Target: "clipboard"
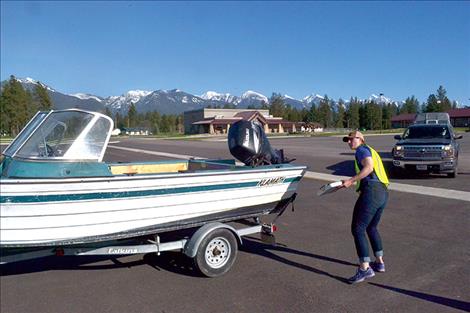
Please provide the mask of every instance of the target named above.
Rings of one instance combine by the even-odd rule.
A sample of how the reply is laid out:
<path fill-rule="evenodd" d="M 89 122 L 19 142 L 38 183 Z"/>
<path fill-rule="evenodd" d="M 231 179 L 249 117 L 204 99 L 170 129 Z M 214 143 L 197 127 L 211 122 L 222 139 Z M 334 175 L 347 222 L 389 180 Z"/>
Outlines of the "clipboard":
<path fill-rule="evenodd" d="M 343 181 L 337 181 L 335 182 L 334 182 L 321 186 L 317 193 L 318 196 L 322 196 L 327 194 L 335 192 L 340 189 L 342 188 Z"/>

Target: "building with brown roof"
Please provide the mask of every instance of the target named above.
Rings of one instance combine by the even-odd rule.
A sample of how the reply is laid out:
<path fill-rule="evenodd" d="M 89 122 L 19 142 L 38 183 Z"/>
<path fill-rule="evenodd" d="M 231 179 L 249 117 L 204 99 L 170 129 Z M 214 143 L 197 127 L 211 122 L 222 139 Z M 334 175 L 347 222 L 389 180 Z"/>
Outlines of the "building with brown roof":
<path fill-rule="evenodd" d="M 451 122 L 454 127 L 466 127 L 470 126 L 470 108 L 461 108 L 457 109 L 452 109 L 446 112 L 449 114 Z"/>
<path fill-rule="evenodd" d="M 188 111 L 184 112 L 184 124 L 185 134 L 225 134 L 229 131 L 230 125 L 240 120 L 254 121 L 260 124 L 264 129 L 265 133 L 275 133 L 296 132 L 296 123 L 294 122 L 287 121 L 280 117 L 274 117 L 269 114 L 269 110 L 259 109 L 255 110 L 245 109 L 223 109 L 203 108 L 196 110 Z"/>
<path fill-rule="evenodd" d="M 391 127 L 394 128 L 405 128 L 412 124 L 415 119 L 416 115 L 415 113 L 405 113 L 407 114 L 402 114 L 394 116 L 391 119 Z"/>
<path fill-rule="evenodd" d="M 470 126 L 470 108 L 456 108 L 458 109 L 453 109 L 446 111 L 449 115 L 451 123 L 454 127 L 466 127 Z M 391 120 L 392 128 L 404 128 L 408 126 L 414 122 L 416 114 L 402 114 L 392 117 Z"/>

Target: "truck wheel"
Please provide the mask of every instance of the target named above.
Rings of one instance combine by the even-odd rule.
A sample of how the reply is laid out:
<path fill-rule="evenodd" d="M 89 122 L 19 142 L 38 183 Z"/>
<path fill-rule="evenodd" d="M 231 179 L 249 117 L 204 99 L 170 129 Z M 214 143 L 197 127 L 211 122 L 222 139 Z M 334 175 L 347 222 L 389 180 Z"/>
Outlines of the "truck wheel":
<path fill-rule="evenodd" d="M 455 172 L 449 173 L 446 175 L 450 178 L 455 178 L 457 175 L 457 171 L 453 171 Z"/>
<path fill-rule="evenodd" d="M 194 258 L 195 265 L 202 274 L 208 277 L 215 277 L 223 275 L 230 270 L 236 259 L 238 247 L 236 238 L 231 231 L 223 228 L 219 228 L 206 235 L 198 247 L 196 255 Z"/>
<path fill-rule="evenodd" d="M 394 166 L 391 170 L 392 177 L 395 178 L 400 178 L 403 176 L 403 172 L 402 169 Z"/>

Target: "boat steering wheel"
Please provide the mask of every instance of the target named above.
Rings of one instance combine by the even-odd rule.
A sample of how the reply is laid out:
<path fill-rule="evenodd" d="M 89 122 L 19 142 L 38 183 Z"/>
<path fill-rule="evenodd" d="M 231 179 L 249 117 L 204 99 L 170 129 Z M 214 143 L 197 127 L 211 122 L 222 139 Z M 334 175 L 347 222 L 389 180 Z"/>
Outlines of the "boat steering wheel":
<path fill-rule="evenodd" d="M 46 153 L 48 157 L 52 157 L 57 156 L 56 154 L 56 150 L 50 146 L 51 145 L 46 144 Z"/>

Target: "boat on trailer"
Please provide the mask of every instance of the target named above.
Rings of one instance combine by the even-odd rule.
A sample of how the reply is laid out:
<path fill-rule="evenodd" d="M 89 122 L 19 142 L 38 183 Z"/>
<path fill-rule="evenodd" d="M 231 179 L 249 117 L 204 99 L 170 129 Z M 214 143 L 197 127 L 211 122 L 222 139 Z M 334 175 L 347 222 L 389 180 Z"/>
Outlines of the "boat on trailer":
<path fill-rule="evenodd" d="M 113 121 L 103 114 L 76 109 L 69 109 L 37 113 L 10 145 L 2 153 L 0 185 L 0 248 L 4 252 L 10 249 L 48 247 L 75 247 L 132 238 L 137 238 L 190 228 L 204 226 L 211 231 L 218 230 L 220 222 L 224 222 L 283 212 L 288 205 L 294 201 L 298 185 L 306 167 L 292 164 L 286 159 L 281 151 L 272 149 L 260 126 L 255 123 L 244 121 L 238 122 L 231 127 L 228 137 L 229 150 L 243 165 L 238 164 L 234 159 L 224 160 L 192 159 L 137 163 L 112 163 L 102 162 L 113 128 Z M 114 251 L 126 252 L 125 247 Z M 266 228 L 256 226 L 258 231 Z"/>

